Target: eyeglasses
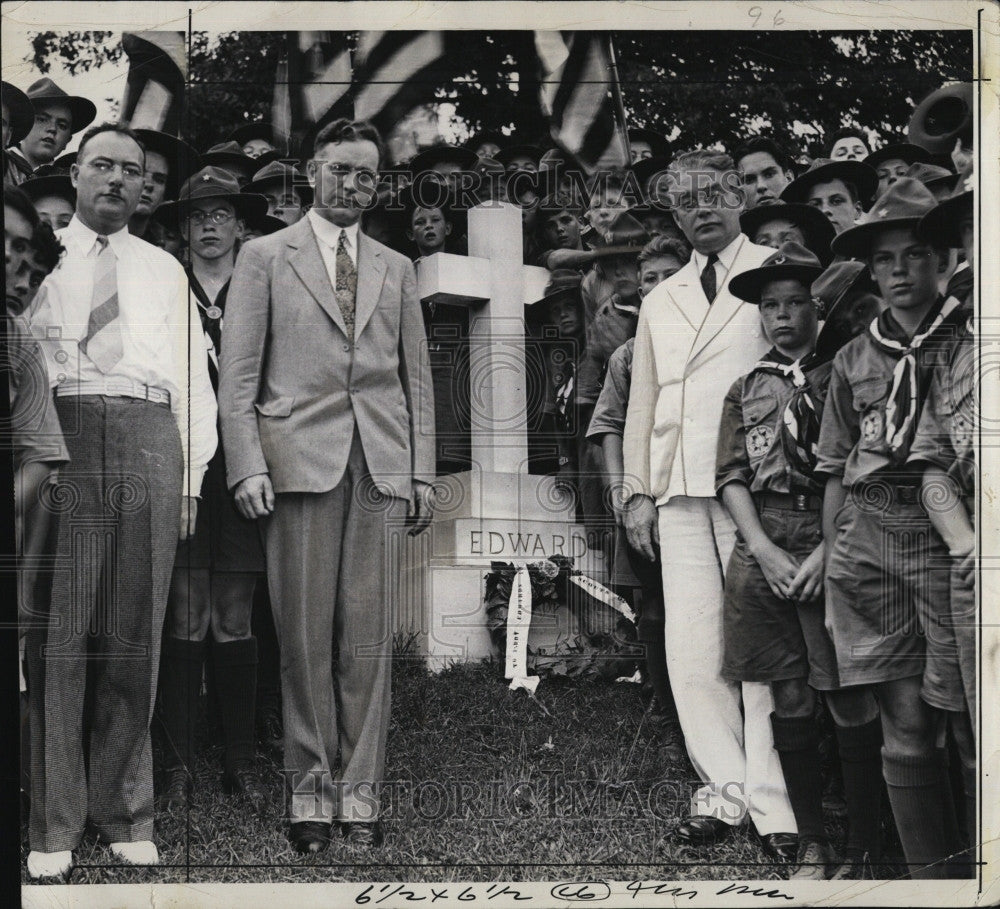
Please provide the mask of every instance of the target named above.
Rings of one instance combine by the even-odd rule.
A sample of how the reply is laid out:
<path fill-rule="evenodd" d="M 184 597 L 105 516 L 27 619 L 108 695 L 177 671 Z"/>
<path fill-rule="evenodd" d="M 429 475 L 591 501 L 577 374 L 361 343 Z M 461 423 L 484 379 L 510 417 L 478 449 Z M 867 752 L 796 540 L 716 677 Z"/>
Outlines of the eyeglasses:
<path fill-rule="evenodd" d="M 235 215 L 230 211 L 221 209 L 217 209 L 211 212 L 207 212 L 197 209 L 190 212 L 187 217 L 188 221 L 196 226 L 200 226 L 207 220 L 216 225 L 222 225 L 228 223 L 234 219 Z"/>
<path fill-rule="evenodd" d="M 123 174 L 124 179 L 131 181 L 138 181 L 144 179 L 144 170 L 136 165 L 132 164 L 125 164 L 119 165 L 115 162 L 105 159 L 96 159 L 96 160 L 84 162 L 82 166 L 87 166 L 92 168 L 102 174 L 108 174 L 116 167 L 120 166 Z"/>

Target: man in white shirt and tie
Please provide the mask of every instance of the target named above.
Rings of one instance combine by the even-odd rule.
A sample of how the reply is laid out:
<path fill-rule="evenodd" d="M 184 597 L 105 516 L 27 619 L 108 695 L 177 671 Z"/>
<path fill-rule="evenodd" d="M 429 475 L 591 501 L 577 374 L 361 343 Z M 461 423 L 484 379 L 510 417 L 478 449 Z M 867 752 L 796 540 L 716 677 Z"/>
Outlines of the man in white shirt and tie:
<path fill-rule="evenodd" d="M 640 311 L 623 445 L 625 483 L 631 485 L 624 518 L 630 543 L 652 560 L 660 548 L 665 604 L 665 647 L 671 684 L 689 756 L 704 784 L 692 799 L 692 815 L 675 831 L 679 841 L 699 846 L 717 841 L 750 815 L 769 853 L 794 861 L 797 849 L 796 827 L 777 754 L 773 748 L 770 720 L 773 704 L 768 684 L 728 682 L 721 677 L 724 571 L 735 542 L 735 525 L 715 493 L 716 451 L 723 398 L 734 380 L 748 371 L 767 349 L 757 309 L 736 298 L 727 288 L 734 274 L 759 266 L 774 250 L 753 244 L 739 229 L 745 198 L 739 172 L 727 153 L 699 150 L 678 156 L 668 169 L 669 193 L 675 218 L 694 250 L 690 263 L 646 294 Z"/>
<path fill-rule="evenodd" d="M 171 255 L 129 234 L 127 227 L 143 186 L 144 150 L 134 132 L 119 123 L 91 128 L 82 138 L 71 176 L 78 195 L 75 216 L 58 234 L 68 253 L 42 286 L 31 323 L 32 333 L 41 341 L 70 458 L 51 499 L 59 521 L 50 603 L 42 605 L 28 632 L 32 751 L 29 875 L 35 878 L 66 874 L 88 821 L 119 860 L 142 865 L 159 861 L 153 836 L 153 785 L 150 729 L 164 616 L 176 541 L 193 532 L 202 477 L 217 444 L 215 400 L 209 379 L 200 322 L 182 268 Z"/>

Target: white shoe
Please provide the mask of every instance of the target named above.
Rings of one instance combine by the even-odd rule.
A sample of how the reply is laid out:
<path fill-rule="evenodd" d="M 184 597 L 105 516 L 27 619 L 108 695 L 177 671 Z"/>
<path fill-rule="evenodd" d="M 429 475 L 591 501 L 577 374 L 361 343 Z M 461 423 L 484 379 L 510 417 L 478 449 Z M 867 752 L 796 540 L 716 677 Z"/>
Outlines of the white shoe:
<path fill-rule="evenodd" d="M 119 842 L 110 844 L 110 850 L 115 857 L 125 863 L 136 865 L 155 865 L 159 863 L 158 849 L 152 841 L 136 841 L 134 842 Z"/>
<path fill-rule="evenodd" d="M 30 877 L 36 880 L 41 878 L 58 877 L 66 877 L 70 871 L 73 863 L 72 852 L 68 850 L 48 853 L 36 851 L 30 851 L 27 860 L 27 870 Z"/>

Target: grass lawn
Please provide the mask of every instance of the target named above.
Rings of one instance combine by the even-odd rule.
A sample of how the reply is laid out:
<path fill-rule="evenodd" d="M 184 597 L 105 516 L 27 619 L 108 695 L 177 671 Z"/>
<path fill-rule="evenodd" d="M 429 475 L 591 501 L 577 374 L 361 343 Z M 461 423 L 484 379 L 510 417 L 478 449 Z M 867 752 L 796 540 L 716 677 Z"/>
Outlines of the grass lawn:
<path fill-rule="evenodd" d="M 671 828 L 689 813 L 689 794 L 697 784 L 686 758 L 668 757 L 636 684 L 544 679 L 533 701 L 522 691 L 510 692 L 497 664 L 459 665 L 435 677 L 413 661 L 397 657 L 394 667 L 393 718 L 388 747 L 383 814 L 387 841 L 380 849 L 358 852 L 337 839 L 325 853 L 307 859 L 293 852 L 287 841 L 280 761 L 261 754 L 260 769 L 272 800 L 260 816 L 220 791 L 221 747 L 213 741 L 205 742 L 196 771 L 195 804 L 186 815 L 157 814 L 155 836 L 162 864 L 147 870 L 113 865 L 110 852 L 89 835 L 77 852 L 71 883 L 391 881 L 512 881 L 595 879 L 783 879 L 789 870 L 766 859 L 755 834 L 744 826 L 720 846 L 698 850 L 679 848 L 670 841 Z"/>

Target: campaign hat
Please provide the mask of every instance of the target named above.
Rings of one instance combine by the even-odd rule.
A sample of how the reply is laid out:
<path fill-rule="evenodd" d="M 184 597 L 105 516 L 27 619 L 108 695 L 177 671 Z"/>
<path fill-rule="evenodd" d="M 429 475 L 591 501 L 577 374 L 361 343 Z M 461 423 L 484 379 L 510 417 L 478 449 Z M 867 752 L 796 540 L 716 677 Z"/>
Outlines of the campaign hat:
<path fill-rule="evenodd" d="M 764 224 L 779 218 L 787 220 L 800 227 L 805 235 L 807 247 L 818 257 L 822 264 L 827 265 L 832 257 L 830 245 L 835 235 L 835 230 L 831 222 L 816 206 L 797 203 L 778 202 L 770 205 L 757 206 L 742 213 L 740 217 L 740 224 L 743 233 L 752 238 L 758 229 Z"/>
<path fill-rule="evenodd" d="M 778 280 L 801 280 L 808 289 L 823 272 L 823 267 L 818 257 L 809 250 L 795 242 L 787 242 L 767 258 L 759 267 L 745 271 L 733 277 L 729 283 L 729 289 L 737 298 L 759 305 L 761 293 L 766 284 Z"/>
<path fill-rule="evenodd" d="M 48 77 L 43 77 L 35 81 L 26 91 L 25 94 L 35 110 L 54 104 L 62 104 L 70 109 L 72 122 L 71 133 L 75 134 L 90 125 L 96 117 L 97 113 L 96 105 L 86 97 L 69 95 Z"/>
<path fill-rule="evenodd" d="M 873 168 L 862 162 L 852 161 L 834 161 L 824 158 L 818 158 L 813 161 L 808 170 L 787 185 L 780 195 L 783 201 L 793 203 L 807 203 L 809 190 L 816 185 L 838 179 L 855 186 L 859 194 L 859 200 L 863 207 L 869 202 L 877 190 L 878 178 Z"/>
<path fill-rule="evenodd" d="M 850 258 L 865 258 L 874 237 L 886 229 L 916 226 L 923 216 L 935 206 L 936 201 L 932 193 L 919 181 L 911 177 L 904 177 L 892 184 L 855 226 L 844 231 L 834 238 L 832 245 L 834 253 Z"/>
<path fill-rule="evenodd" d="M 25 93 L 7 81 L 2 81 L 2 101 L 8 112 L 11 133 L 9 144 L 14 146 L 23 139 L 31 130 L 34 123 L 34 109 L 31 102 Z"/>
<path fill-rule="evenodd" d="M 303 205 L 311 205 L 313 198 L 313 190 L 304 174 L 294 167 L 278 161 L 271 161 L 253 174 L 252 180 L 244 188 L 246 192 L 259 193 L 263 191 L 264 187 L 275 184 L 293 188 L 302 201 Z"/>
<path fill-rule="evenodd" d="M 235 177 L 228 171 L 220 167 L 206 166 L 193 175 L 182 185 L 177 200 L 163 203 L 156 211 L 165 210 L 163 214 L 169 215 L 175 212 L 178 219 L 182 219 L 185 213 L 192 203 L 204 199 L 215 198 L 227 201 L 233 205 L 239 217 L 250 221 L 258 220 L 266 214 L 268 207 L 267 199 L 260 194 L 243 192 Z"/>
<path fill-rule="evenodd" d="M 962 215 L 971 210 L 975 189 L 974 167 L 972 159 L 959 176 L 957 184 L 948 198 L 938 203 L 923 216 L 918 224 L 917 231 L 919 237 L 932 244 L 958 248 L 962 246 L 959 221 Z"/>

